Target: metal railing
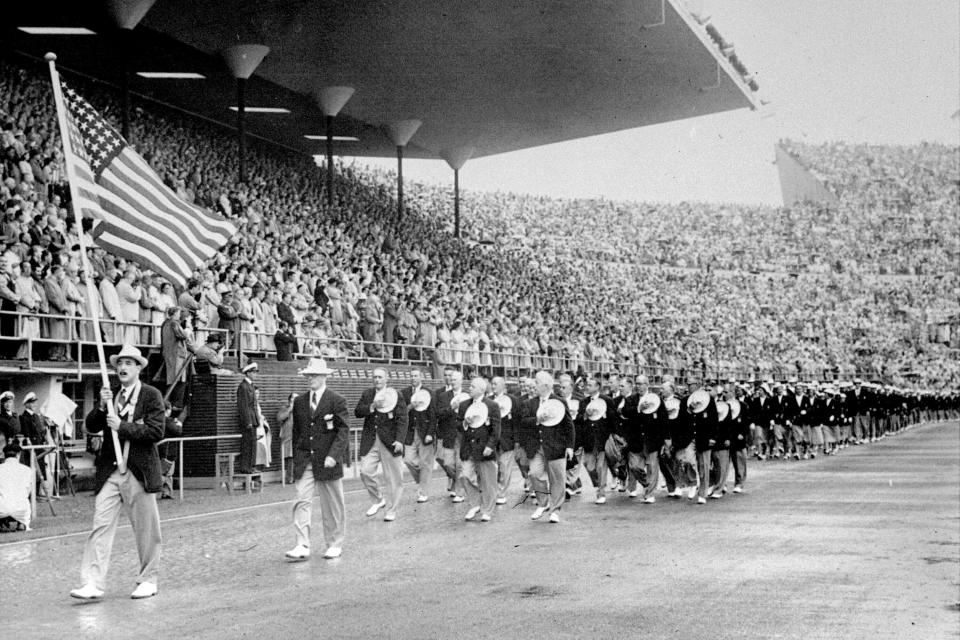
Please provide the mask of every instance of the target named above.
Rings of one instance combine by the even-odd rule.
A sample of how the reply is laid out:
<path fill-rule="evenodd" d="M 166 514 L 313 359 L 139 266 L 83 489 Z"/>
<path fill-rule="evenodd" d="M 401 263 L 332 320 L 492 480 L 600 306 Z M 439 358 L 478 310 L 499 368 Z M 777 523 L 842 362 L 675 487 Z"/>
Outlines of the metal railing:
<path fill-rule="evenodd" d="M 407 364 L 414 366 L 452 366 L 503 375 L 543 369 L 575 372 L 580 368 L 591 374 L 647 375 L 654 383 L 668 373 L 681 382 L 691 376 L 704 379 L 726 380 L 731 378 L 742 380 L 759 375 L 796 375 L 802 380 L 848 379 L 856 376 L 871 377 L 868 372 L 860 369 L 853 373 L 836 375 L 827 367 L 796 373 L 790 365 L 777 364 L 759 369 L 752 367 L 685 366 L 679 367 L 644 364 L 623 360 L 587 358 L 569 354 L 545 354 L 499 348 L 477 349 L 409 343 L 400 343 L 352 338 L 320 337 L 298 333 L 293 335 L 302 348 L 293 352 L 293 358 L 324 357 L 330 361 Z M 34 345 L 77 345 L 77 369 L 80 373 L 83 352 L 95 349 L 95 340 L 81 338 L 94 329 L 91 317 L 0 311 L 0 318 L 13 316 L 17 321 L 19 334 L 24 318 L 39 319 L 41 333 L 49 333 L 49 329 L 44 330 L 44 322 L 57 321 L 68 323 L 68 337 L 2 335 L 0 340 L 21 341 L 27 346 L 22 350 L 27 369 L 34 369 Z M 202 344 L 211 332 L 224 335 L 222 354 L 226 363 L 242 354 L 265 357 L 275 356 L 277 352 L 272 342 L 275 334 L 242 329 L 238 323 L 236 328 L 202 327 L 194 329 L 193 347 Z M 108 326 L 115 335 L 154 336 L 156 341 L 145 342 L 139 339 L 133 344 L 146 350 L 159 349 L 159 326 L 148 321 L 121 321 L 100 320 L 100 327 Z M 123 342 L 112 340 L 106 346 L 120 346 Z"/>

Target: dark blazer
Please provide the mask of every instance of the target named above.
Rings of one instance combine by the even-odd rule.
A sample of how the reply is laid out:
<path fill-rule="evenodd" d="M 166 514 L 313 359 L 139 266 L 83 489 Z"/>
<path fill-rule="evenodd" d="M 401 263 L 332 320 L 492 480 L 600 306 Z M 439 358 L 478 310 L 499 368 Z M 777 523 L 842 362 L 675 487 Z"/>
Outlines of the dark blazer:
<path fill-rule="evenodd" d="M 703 451 L 711 449 L 714 445 L 710 444 L 710 440 L 717 441 L 719 434 L 718 412 L 715 399 L 711 399 L 704 411 L 695 414 L 690 413 L 685 398 L 683 402 L 683 410 L 687 411 L 688 419 L 690 427 L 693 432 L 695 445 L 697 451 Z"/>
<path fill-rule="evenodd" d="M 606 405 L 605 415 L 596 421 L 591 421 L 586 418 L 586 408 L 592 399 L 588 397 L 581 400 L 574 423 L 576 434 L 576 448 L 582 448 L 587 453 L 595 453 L 603 451 L 608 438 L 615 432 L 615 428 L 618 418 L 617 408 L 614 402 L 610 397 L 601 394 L 597 396 L 604 401 Z"/>
<path fill-rule="evenodd" d="M 792 395 L 784 404 L 784 410 L 785 422 L 789 421 L 794 425 L 802 426 L 813 424 L 813 407 L 811 397 L 807 395 L 800 396 Z M 796 399 L 800 397 L 799 403 Z"/>
<path fill-rule="evenodd" d="M 31 444 L 38 445 L 47 443 L 47 428 L 45 423 L 43 417 L 36 413 L 31 414 L 26 411 L 19 416 L 22 433 L 29 438 Z"/>
<path fill-rule="evenodd" d="M 443 389 L 439 389 L 434 392 L 434 400 L 432 404 L 436 404 L 437 434 L 438 438 L 443 442 L 443 446 L 447 448 L 453 448 L 456 440 L 460 432 L 460 425 L 457 418 L 457 413 L 451 406 L 451 402 L 455 394 L 453 390 L 448 391 Z"/>
<path fill-rule="evenodd" d="M 753 406 L 752 401 L 748 402 L 746 398 L 740 400 L 741 410 L 739 414 L 736 418 L 732 417 L 728 418 L 728 434 L 730 438 L 730 447 L 732 451 L 738 451 L 746 448 L 750 443 L 750 433 L 751 415 Z"/>
<path fill-rule="evenodd" d="M 500 415 L 500 432 L 499 447 L 500 451 L 512 451 L 519 440 L 519 417 L 521 409 L 521 401 L 518 397 L 511 394 L 504 394 L 510 398 L 512 405 L 510 413 L 505 416 Z"/>
<path fill-rule="evenodd" d="M 552 427 L 537 424 L 536 414 L 540 404 L 540 397 L 533 397 L 522 404 L 523 410 L 521 417 L 521 430 L 523 434 L 521 444 L 530 459 L 536 455 L 538 449 L 542 447 L 547 461 L 564 458 L 566 449 L 573 449 L 575 445 L 575 428 L 567 410 L 561 422 Z M 564 402 L 557 394 L 551 394 L 548 399 L 555 399 Z"/>
<path fill-rule="evenodd" d="M 662 403 L 653 414 L 643 414 L 638 411 L 637 422 L 641 436 L 639 447 L 635 449 L 633 444 L 628 440 L 629 452 L 644 453 L 658 451 L 662 448 L 668 433 L 666 411 Z"/>
<path fill-rule="evenodd" d="M 619 398 L 614 400 L 618 418 L 616 426 L 616 434 L 623 438 L 629 442 L 632 432 L 638 428 L 636 424 L 638 417 L 639 395 L 635 393 L 628 396 Z"/>
<path fill-rule="evenodd" d="M 409 445 L 413 444 L 414 432 L 419 433 L 421 438 L 429 436 L 436 440 L 437 434 L 437 406 L 436 397 L 431 391 L 431 403 L 424 411 L 415 411 L 410 406 L 410 401 L 414 392 L 413 387 L 409 386 L 400 391 L 401 401 L 407 406 L 408 414 L 408 427 L 404 444 Z M 425 390 L 430 391 L 425 387 L 421 387 Z"/>
<path fill-rule="evenodd" d="M 664 422 L 666 431 L 671 441 L 672 447 L 677 450 L 686 448 L 694 439 L 695 434 L 689 420 L 689 415 L 682 401 L 677 417 L 673 419 L 666 418 Z"/>
<path fill-rule="evenodd" d="M 308 464 L 312 464 L 313 478 L 318 481 L 333 481 L 343 477 L 343 465 L 348 450 L 349 428 L 349 417 L 345 398 L 327 387 L 320 397 L 315 411 L 311 412 L 310 403 L 310 391 L 298 395 L 294 401 L 293 412 L 292 441 L 294 449 L 294 477 L 298 479 L 302 476 Z M 336 460 L 337 464 L 329 469 L 324 466 L 325 460 L 328 456 Z"/>
<path fill-rule="evenodd" d="M 118 432 L 121 448 L 125 442 L 130 441 L 129 455 L 127 462 L 128 469 L 143 485 L 146 493 L 155 493 L 160 491 L 162 484 L 160 461 L 156 443 L 164 437 L 165 424 L 164 403 L 161 393 L 154 387 L 141 383 L 141 388 L 137 402 L 131 414 L 121 417 L 121 422 Z M 118 457 L 113 445 L 113 438 L 107 433 L 103 438 L 103 443 L 95 461 L 95 492 L 99 492 L 116 467 Z M 101 409 L 98 401 L 95 408 L 85 417 L 85 428 L 88 433 L 99 433 L 108 428 L 106 422 L 106 412 Z M 115 396 L 119 396 L 119 386 L 113 390 Z"/>
<path fill-rule="evenodd" d="M 852 416 L 861 415 L 868 415 L 869 407 L 871 401 L 870 394 L 866 389 L 861 388 L 859 395 L 852 389 L 846 393 L 846 404 L 848 413 Z"/>
<path fill-rule="evenodd" d="M 775 395 L 772 399 L 774 403 L 775 411 L 775 419 L 776 423 L 784 427 L 789 419 L 792 423 L 796 405 L 793 395 L 786 392 L 783 396 Z"/>
<path fill-rule="evenodd" d="M 749 405 L 750 409 L 749 423 L 760 427 L 769 428 L 776 420 L 777 410 L 777 406 L 772 397 L 764 397 L 762 405 L 760 398 L 752 398 Z"/>
<path fill-rule="evenodd" d="M 238 415 L 239 426 L 242 432 L 245 429 L 256 429 L 259 423 L 254 385 L 245 378 L 240 383 L 237 389 Z"/>
<path fill-rule="evenodd" d="M 373 446 L 377 437 L 389 447 L 392 455 L 401 457 L 402 451 L 398 453 L 394 452 L 391 446 L 394 442 L 405 442 L 408 423 L 407 407 L 402 397 L 398 398 L 397 405 L 391 413 L 383 413 L 370 409 L 377 390 L 373 386 L 364 391 L 355 409 L 355 417 L 364 419 L 363 427 L 358 455 L 362 457 L 368 453 Z"/>
<path fill-rule="evenodd" d="M 500 438 L 501 422 L 499 406 L 492 400 L 485 398 L 482 401 L 488 409 L 488 423 L 475 429 L 463 427 L 464 432 L 462 438 L 460 450 L 460 460 L 487 461 L 496 460 L 498 443 Z M 467 410 L 474 400 L 470 399 L 461 403 L 457 413 L 459 421 L 462 425 Z M 484 456 L 483 451 L 488 446 L 493 452 L 488 456 Z"/>

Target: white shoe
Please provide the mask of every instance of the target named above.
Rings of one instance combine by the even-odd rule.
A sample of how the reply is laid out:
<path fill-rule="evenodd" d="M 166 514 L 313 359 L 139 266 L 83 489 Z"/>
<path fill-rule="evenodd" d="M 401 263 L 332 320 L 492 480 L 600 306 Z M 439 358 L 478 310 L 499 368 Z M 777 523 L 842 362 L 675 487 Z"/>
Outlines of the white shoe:
<path fill-rule="evenodd" d="M 495 502 L 498 505 L 502 505 L 506 504 L 506 498 L 504 497 L 498 497 Z"/>
<path fill-rule="evenodd" d="M 537 507 L 537 508 L 531 516 L 532 521 L 533 520 L 537 520 L 541 518 L 545 511 L 545 507 Z"/>
<path fill-rule="evenodd" d="M 638 496 L 639 494 L 639 490 L 635 489 L 635 490 L 629 492 L 628 495 L 630 498 L 634 498 Z"/>
<path fill-rule="evenodd" d="M 649 496 L 643 500 L 643 503 L 648 504 L 652 504 L 656 502 L 655 497 L 653 496 Z"/>
<path fill-rule="evenodd" d="M 386 522 L 391 522 L 395 520 L 396 518 L 396 514 L 392 512 L 387 512 L 389 513 L 386 513 L 383 519 Z"/>
<path fill-rule="evenodd" d="M 692 500 L 696 497 L 697 493 L 697 487 L 693 487 L 689 489 L 688 494 L 688 499 Z"/>
<path fill-rule="evenodd" d="M 428 496 L 421 494 L 420 493 L 417 497 L 416 502 L 419 503 L 424 503 L 428 501 Z"/>
<path fill-rule="evenodd" d="M 370 517 L 376 515 L 378 511 L 386 506 L 385 500 L 382 500 L 377 503 L 373 504 L 366 512 L 365 516 Z"/>
<path fill-rule="evenodd" d="M 716 491 L 712 493 L 708 496 L 712 499 L 721 499 L 723 496 L 722 492 Z"/>
<path fill-rule="evenodd" d="M 733 493 L 737 493 L 738 494 L 743 492 L 743 490 L 742 486 L 738 485 L 737 485 L 732 489 Z"/>
<path fill-rule="evenodd" d="M 341 557 L 342 553 L 342 547 L 335 547 L 331 546 L 326 551 L 323 556 L 326 559 L 333 559 Z"/>
<path fill-rule="evenodd" d="M 491 516 L 488 514 L 482 514 L 480 520 L 482 522 L 487 522 L 491 521 Z"/>
<path fill-rule="evenodd" d="M 698 497 L 697 500 L 697 504 L 704 504 L 706 503 L 706 499 L 702 497 Z"/>
<path fill-rule="evenodd" d="M 606 497 L 604 496 L 600 496 L 596 498 L 595 503 L 595 504 L 600 505 L 605 504 L 606 502 Z"/>
<path fill-rule="evenodd" d="M 474 519 L 479 512 L 480 508 L 475 506 L 468 511 L 464 517 L 465 520 L 469 521 Z"/>
<path fill-rule="evenodd" d="M 303 545 L 298 545 L 284 554 L 286 558 L 294 560 L 307 560 L 310 556 L 310 548 Z"/>
<path fill-rule="evenodd" d="M 560 521 L 560 517 L 558 513 L 554 512 L 550 515 L 549 519 L 549 523 L 559 523 Z"/>
<path fill-rule="evenodd" d="M 71 597 L 83 600 L 97 600 L 103 597 L 104 592 L 96 587 L 90 582 L 82 587 L 70 591 L 70 595 Z"/>
<path fill-rule="evenodd" d="M 461 503 L 466 499 L 462 496 L 457 495 L 452 498 L 452 502 L 455 503 Z"/>
<path fill-rule="evenodd" d="M 142 599 L 151 597 L 157 595 L 158 591 L 158 588 L 156 584 L 151 582 L 141 582 L 136 588 L 131 595 L 131 599 Z"/>

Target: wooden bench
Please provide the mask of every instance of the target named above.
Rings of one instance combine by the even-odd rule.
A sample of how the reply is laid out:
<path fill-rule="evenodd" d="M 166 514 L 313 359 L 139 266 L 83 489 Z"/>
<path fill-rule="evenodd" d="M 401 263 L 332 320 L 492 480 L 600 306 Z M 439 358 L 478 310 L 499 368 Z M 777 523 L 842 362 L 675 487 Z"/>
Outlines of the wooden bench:
<path fill-rule="evenodd" d="M 241 487 L 249 494 L 255 489 L 261 493 L 263 489 L 263 481 L 261 472 L 245 473 L 239 473 L 235 471 L 237 458 L 240 453 L 217 453 L 215 463 L 215 481 L 217 490 L 226 485 L 227 492 L 233 492 L 237 482 L 241 483 Z"/>
<path fill-rule="evenodd" d="M 262 494 L 263 486 L 262 474 L 259 472 L 245 474 L 241 473 L 237 473 L 233 475 L 231 485 L 236 482 L 241 482 L 241 485 L 245 490 L 248 495 L 255 489 Z"/>
<path fill-rule="evenodd" d="M 218 492 L 220 488 L 225 485 L 229 493 L 234 490 L 234 482 L 233 482 L 236 459 L 239 455 L 238 453 L 216 453 L 215 464 L 215 479 L 216 483 L 215 487 Z"/>

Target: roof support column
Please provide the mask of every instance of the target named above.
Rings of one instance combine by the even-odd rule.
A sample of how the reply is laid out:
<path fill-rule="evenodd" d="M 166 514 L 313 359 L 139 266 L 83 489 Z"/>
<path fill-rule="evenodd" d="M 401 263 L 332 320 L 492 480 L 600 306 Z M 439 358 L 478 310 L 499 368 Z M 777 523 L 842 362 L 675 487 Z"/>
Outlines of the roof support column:
<path fill-rule="evenodd" d="M 151 8 L 156 0 L 108 0 L 107 9 L 114 24 L 118 29 L 116 50 L 119 61 L 119 66 L 122 70 L 121 85 L 121 133 L 124 139 L 131 141 L 130 125 L 131 119 L 130 114 L 131 110 L 130 91 L 131 60 L 133 52 L 132 41 L 132 34 L 133 30 Z"/>
<path fill-rule="evenodd" d="M 450 149 L 442 150 L 440 155 L 454 171 L 454 237 L 460 238 L 460 208 L 459 185 L 459 170 L 468 161 L 475 151 L 475 148 L 470 146 L 463 146 Z"/>
<path fill-rule="evenodd" d="M 404 211 L 403 188 L 403 176 L 402 171 L 403 149 L 422 124 L 420 120 L 403 120 L 391 124 L 387 128 L 387 135 L 396 146 L 397 152 L 397 220 L 398 224 L 402 222 Z"/>
<path fill-rule="evenodd" d="M 243 44 L 230 47 L 221 52 L 225 62 L 237 81 L 237 121 L 238 143 L 238 180 L 242 183 L 246 183 L 245 106 L 245 90 L 246 82 L 271 49 L 263 45 Z"/>
<path fill-rule="evenodd" d="M 354 88 L 345 86 L 332 86 L 321 89 L 316 95 L 316 99 L 324 113 L 326 122 L 326 142 L 327 170 L 326 179 L 327 203 L 328 207 L 332 207 L 334 203 L 333 196 L 333 175 L 334 171 L 333 156 L 333 122 L 335 117 L 355 92 Z"/>

